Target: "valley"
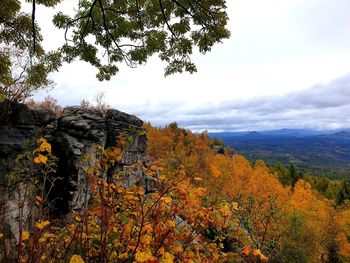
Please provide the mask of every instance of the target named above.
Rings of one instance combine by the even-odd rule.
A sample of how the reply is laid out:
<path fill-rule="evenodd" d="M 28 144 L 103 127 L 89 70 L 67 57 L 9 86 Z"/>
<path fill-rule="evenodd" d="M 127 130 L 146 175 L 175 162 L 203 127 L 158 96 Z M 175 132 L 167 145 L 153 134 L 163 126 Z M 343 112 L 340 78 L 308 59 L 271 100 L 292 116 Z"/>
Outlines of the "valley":
<path fill-rule="evenodd" d="M 230 147 L 236 152 L 244 156 L 253 162 L 260 159 L 264 160 L 269 165 L 273 165 L 280 162 L 286 165 L 293 162 L 298 168 L 305 172 L 309 172 L 316 175 L 324 175 L 330 178 L 350 180 L 350 132 L 345 130 L 343 131 L 323 131 L 283 129 L 283 130 L 268 131 L 262 132 L 239 132 L 209 133 L 210 138 L 215 138 L 222 139 L 225 145 Z"/>

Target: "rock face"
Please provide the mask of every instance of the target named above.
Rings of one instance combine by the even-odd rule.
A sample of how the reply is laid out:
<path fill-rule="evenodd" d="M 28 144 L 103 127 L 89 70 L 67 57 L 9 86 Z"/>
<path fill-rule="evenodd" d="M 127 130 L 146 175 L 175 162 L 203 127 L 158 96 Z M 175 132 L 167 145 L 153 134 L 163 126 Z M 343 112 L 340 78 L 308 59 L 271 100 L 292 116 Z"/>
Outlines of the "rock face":
<path fill-rule="evenodd" d="M 88 193 L 88 183 L 86 179 L 86 170 L 90 164 L 82 161 L 83 156 L 88 156 L 94 160 L 94 150 L 98 145 L 105 146 L 107 137 L 106 130 L 106 121 L 98 114 L 96 110 L 90 109 L 84 109 L 77 107 L 69 107 L 64 109 L 62 116 L 58 119 L 57 128 L 53 134 L 51 142 L 54 154 L 59 158 L 59 162 L 57 176 L 63 179 L 57 180 L 52 192 L 52 197 L 55 201 L 56 212 L 65 214 L 71 209 L 77 210 L 82 208 L 89 198 Z"/>
<path fill-rule="evenodd" d="M 57 119 L 51 110 L 31 109 L 20 103 L 13 108 L 6 125 L 0 126 L 0 185 L 3 185 L 6 176 L 14 166 L 14 161 L 16 156 L 26 150 L 24 141 L 31 138 L 40 130 L 44 131 L 44 135 L 52 145 L 52 151 L 59 159 L 58 168 L 55 176 L 60 179 L 56 181 L 51 193 L 51 199 L 55 201 L 56 214 L 63 215 L 72 209 L 77 210 L 82 209 L 89 199 L 88 193 L 89 185 L 86 175 L 86 169 L 91 165 L 91 161 L 83 162 L 83 157 L 90 157 L 85 159 L 94 160 L 96 156 L 96 147 L 100 146 L 106 148 L 116 146 L 121 135 L 127 136 L 128 142 L 124 158 L 107 174 L 111 174 L 121 171 L 127 172 L 128 176 L 123 179 L 124 184 L 138 183 L 144 186 L 146 190 L 151 191 L 152 179 L 143 174 L 142 169 L 136 166 L 133 171 L 127 171 L 127 165 L 139 162 L 146 162 L 147 133 L 142 127 L 143 121 L 134 116 L 112 109 L 108 110 L 105 117 L 101 117 L 95 109 L 85 109 L 78 107 L 71 107 L 65 108 L 61 117 Z"/>
<path fill-rule="evenodd" d="M 41 131 L 46 137 L 56 128 L 56 117 L 52 111 L 37 109 L 29 109 L 26 105 L 20 104 L 13 105 L 10 113 L 6 117 L 1 103 L 0 105 L 0 202 L 1 216 L 3 231 L 7 231 L 11 232 L 18 242 L 19 230 L 18 226 L 19 212 L 18 207 L 19 201 L 19 195 L 24 191 L 21 188 L 9 191 L 5 186 L 5 178 L 14 169 L 16 156 L 26 151 L 26 141 L 31 138 L 35 137 L 37 133 Z M 22 218 L 28 219 L 31 211 L 30 209 L 29 200 L 24 200 L 22 204 Z M 5 126 L 1 121 L 5 120 L 5 117 L 8 121 Z"/>
<path fill-rule="evenodd" d="M 118 141 L 118 137 L 123 134 L 127 134 L 129 138 L 129 145 L 124 158 L 122 161 L 122 164 L 129 164 L 133 163 L 139 159 L 141 159 L 145 156 L 147 145 L 147 140 L 146 131 L 141 128 L 143 121 L 134 116 L 132 116 L 114 109 L 107 110 L 106 119 L 106 126 L 107 136 L 106 147 L 115 147 Z"/>
<path fill-rule="evenodd" d="M 56 125 L 56 118 L 53 112 L 48 110 L 34 109 L 29 109 L 25 104 L 17 104 L 12 106 L 12 110 L 8 117 L 8 121 L 7 125 L 0 125 L 0 186 L 3 185 L 5 177 L 13 168 L 15 159 L 17 155 L 25 151 L 25 141 L 32 138 L 41 130 L 46 134 L 50 134 Z M 4 119 L 2 108 L 0 103 L 0 120 Z"/>

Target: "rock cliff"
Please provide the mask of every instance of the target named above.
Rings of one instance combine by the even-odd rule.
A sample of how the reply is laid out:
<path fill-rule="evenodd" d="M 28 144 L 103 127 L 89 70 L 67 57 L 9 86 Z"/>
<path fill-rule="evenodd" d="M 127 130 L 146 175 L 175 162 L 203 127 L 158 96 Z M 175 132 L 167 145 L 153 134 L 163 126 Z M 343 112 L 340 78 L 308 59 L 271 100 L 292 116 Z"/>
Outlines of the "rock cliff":
<path fill-rule="evenodd" d="M 136 117 L 114 109 L 109 109 L 103 118 L 94 108 L 85 109 L 78 107 L 69 107 L 65 108 L 61 117 L 57 119 L 51 110 L 31 109 L 22 103 L 12 106 L 12 111 L 7 117 L 7 123 L 0 126 L 0 195 L 4 190 L 4 182 L 7 175 L 14 168 L 16 156 L 26 150 L 25 141 L 32 138 L 37 134 L 42 134 L 51 143 L 53 154 L 59 158 L 58 166 L 55 176 L 61 179 L 56 181 L 51 193 L 51 200 L 54 200 L 56 214 L 63 215 L 72 210 L 79 210 L 86 204 L 89 198 L 87 189 L 89 185 L 86 177 L 86 170 L 90 163 L 82 161 L 83 157 L 89 157 L 90 161 L 96 157 L 96 147 L 101 146 L 105 148 L 116 146 L 118 138 L 122 135 L 127 136 L 129 142 L 126 149 L 124 158 L 114 167 L 112 172 L 124 171 L 125 165 L 141 162 L 146 162 L 147 133 L 142 127 L 143 121 Z M 148 189 L 147 180 L 151 180 L 136 166 L 135 170 L 124 179 L 123 184 L 139 183 Z M 0 120 L 4 119 L 0 111 Z"/>

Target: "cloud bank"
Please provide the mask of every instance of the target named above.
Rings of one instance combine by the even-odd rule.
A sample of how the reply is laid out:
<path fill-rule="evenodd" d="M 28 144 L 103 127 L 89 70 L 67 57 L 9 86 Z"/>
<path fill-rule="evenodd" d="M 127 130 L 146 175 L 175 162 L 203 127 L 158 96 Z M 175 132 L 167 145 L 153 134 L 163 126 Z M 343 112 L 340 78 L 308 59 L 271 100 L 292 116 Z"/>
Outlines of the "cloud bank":
<path fill-rule="evenodd" d="M 259 97 L 243 100 L 223 101 L 218 103 L 210 102 L 198 106 L 194 106 L 188 103 L 175 102 L 171 105 L 167 103 L 150 106 L 149 104 L 145 104 L 136 109 L 127 109 L 142 118 L 156 125 L 165 125 L 176 120 L 180 126 L 196 131 L 206 130 L 215 131 L 263 130 L 285 128 L 298 128 L 329 129 L 346 128 L 350 127 L 350 73 L 327 84 L 313 86 L 307 89 L 278 96 Z"/>

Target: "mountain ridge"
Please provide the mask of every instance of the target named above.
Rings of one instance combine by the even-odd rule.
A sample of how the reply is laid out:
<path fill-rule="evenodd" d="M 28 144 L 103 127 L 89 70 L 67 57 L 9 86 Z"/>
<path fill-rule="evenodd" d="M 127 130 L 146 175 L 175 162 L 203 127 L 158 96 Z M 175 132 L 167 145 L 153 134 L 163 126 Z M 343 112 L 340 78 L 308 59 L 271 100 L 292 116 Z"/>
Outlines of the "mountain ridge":
<path fill-rule="evenodd" d="M 325 175 L 331 178 L 336 178 L 350 180 L 350 131 L 346 129 L 342 130 L 323 131 L 319 131 L 299 129 L 283 129 L 281 130 L 276 130 L 256 132 L 248 132 L 234 133 L 231 135 L 227 132 L 222 135 L 221 133 L 208 133 L 211 138 L 222 139 L 225 145 L 230 147 L 236 152 L 244 156 L 253 162 L 260 159 L 264 160 L 269 165 L 274 165 L 279 162 L 285 164 L 294 163 L 302 170 L 313 173 L 317 175 Z"/>

